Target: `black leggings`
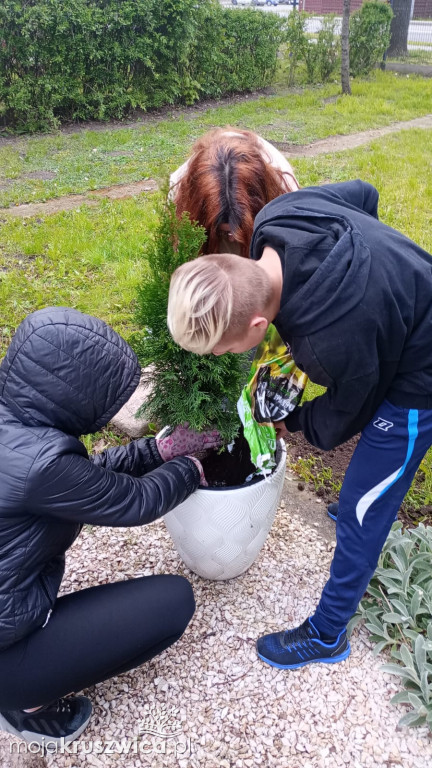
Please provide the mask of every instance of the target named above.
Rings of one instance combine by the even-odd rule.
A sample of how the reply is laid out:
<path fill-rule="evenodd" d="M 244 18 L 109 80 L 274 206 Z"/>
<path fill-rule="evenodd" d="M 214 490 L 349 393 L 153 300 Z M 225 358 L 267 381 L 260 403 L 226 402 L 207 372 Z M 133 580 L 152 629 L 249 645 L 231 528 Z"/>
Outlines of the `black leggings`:
<path fill-rule="evenodd" d="M 73 691 L 78 691 L 136 667 L 155 656 L 179 639 L 194 613 L 195 605 L 192 587 L 184 577 L 173 575 L 157 575 L 93 587 L 58 598 L 48 623 L 19 642 L 0 652 L 0 711 L 38 707 Z"/>

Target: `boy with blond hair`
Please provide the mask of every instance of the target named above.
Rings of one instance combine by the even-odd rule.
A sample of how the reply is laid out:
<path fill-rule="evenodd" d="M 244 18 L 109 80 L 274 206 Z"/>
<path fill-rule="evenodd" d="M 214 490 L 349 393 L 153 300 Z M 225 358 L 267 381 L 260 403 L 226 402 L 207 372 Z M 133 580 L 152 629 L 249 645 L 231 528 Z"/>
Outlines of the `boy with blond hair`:
<path fill-rule="evenodd" d="M 249 260 L 226 254 L 204 256 L 177 269 L 172 278 L 167 320 L 175 342 L 198 354 L 242 353 L 262 341 L 269 324 L 273 323 L 299 366 L 314 382 L 327 388 L 324 394 L 296 409 L 275 426 L 280 437 L 301 429 L 310 443 L 327 451 L 362 432 L 342 485 L 336 517 L 337 544 L 328 580 L 314 614 L 298 627 L 259 637 L 257 652 L 266 663 L 281 668 L 296 668 L 315 661 L 332 663 L 346 659 L 351 650 L 345 629 L 375 569 L 381 549 L 422 458 L 432 443 L 432 256 L 400 233 L 377 220 L 378 191 L 360 180 L 308 188 L 276 198 L 257 214 Z"/>

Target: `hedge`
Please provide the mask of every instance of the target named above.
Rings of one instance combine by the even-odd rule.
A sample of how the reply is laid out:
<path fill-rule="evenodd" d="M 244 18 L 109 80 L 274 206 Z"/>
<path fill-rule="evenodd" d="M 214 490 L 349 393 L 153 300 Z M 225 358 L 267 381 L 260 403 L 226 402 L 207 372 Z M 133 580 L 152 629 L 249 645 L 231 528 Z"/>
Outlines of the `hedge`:
<path fill-rule="evenodd" d="M 147 109 L 175 103 L 192 103 L 200 97 L 215 96 L 264 87 L 273 79 L 281 36 L 282 21 L 275 14 L 265 14 L 252 9 L 223 9 L 216 0 L 67 0 L 2 0 L 0 7 L 0 120 L 7 129 L 22 131 L 45 129 L 67 120 L 120 118 L 135 108 Z"/>

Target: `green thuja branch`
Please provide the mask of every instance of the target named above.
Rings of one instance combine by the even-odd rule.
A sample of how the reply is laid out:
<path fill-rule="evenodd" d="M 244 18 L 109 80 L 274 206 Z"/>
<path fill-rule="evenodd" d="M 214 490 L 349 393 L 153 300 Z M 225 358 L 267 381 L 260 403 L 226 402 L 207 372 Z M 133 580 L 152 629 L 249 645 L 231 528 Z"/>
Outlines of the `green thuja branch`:
<path fill-rule="evenodd" d="M 151 386 L 151 393 L 140 409 L 140 413 L 161 426 L 167 424 L 174 426 L 188 421 L 190 427 L 199 431 L 213 427 L 219 430 L 227 442 L 237 434 L 240 424 L 236 408 L 236 404 L 246 377 L 247 364 L 245 355 L 201 356 L 186 352 L 174 342 L 167 327 L 167 305 L 171 275 L 178 266 L 197 257 L 205 238 L 204 229 L 191 222 L 186 214 L 178 221 L 173 203 L 166 201 L 161 205 L 159 223 L 153 238 L 146 250 L 147 271 L 138 291 L 137 304 L 137 319 L 142 331 L 134 334 L 130 341 L 144 367 L 151 367 L 146 377 Z"/>

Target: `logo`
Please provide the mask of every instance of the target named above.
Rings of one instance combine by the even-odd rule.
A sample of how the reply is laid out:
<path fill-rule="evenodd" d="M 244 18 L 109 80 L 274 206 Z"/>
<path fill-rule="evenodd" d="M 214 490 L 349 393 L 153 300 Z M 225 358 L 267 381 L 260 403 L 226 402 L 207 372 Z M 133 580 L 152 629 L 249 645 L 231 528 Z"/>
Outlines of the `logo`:
<path fill-rule="evenodd" d="M 173 738 L 182 735 L 182 728 L 181 723 L 177 718 L 179 714 L 179 709 L 174 707 L 168 708 L 164 705 L 158 707 L 154 706 L 147 706 L 147 711 L 146 716 L 139 722 L 139 733 L 146 734 L 164 739 Z"/>
<path fill-rule="evenodd" d="M 90 741 L 77 740 L 72 743 L 65 743 L 63 736 L 59 742 L 42 739 L 42 743 L 36 742 L 10 742 L 10 754 L 75 754 L 104 754 L 127 755 L 131 754 L 153 756 L 168 755 L 178 760 L 191 757 L 191 739 L 183 734 L 179 708 L 167 707 L 164 703 L 160 706 L 146 704 L 144 715 L 138 724 L 139 735 L 135 735 L 131 738 L 116 739 L 105 741 L 100 740 Z"/>
<path fill-rule="evenodd" d="M 159 706 L 153 705 L 147 705 L 143 717 L 139 723 L 139 733 L 141 734 L 140 753 L 149 755 L 172 755 L 177 759 L 191 756 L 191 739 L 183 734 L 179 708 L 175 707 L 168 707 L 165 703 Z"/>
<path fill-rule="evenodd" d="M 381 418 L 377 418 L 373 423 L 373 426 L 383 431 L 387 431 L 395 425 L 393 423 Z"/>

